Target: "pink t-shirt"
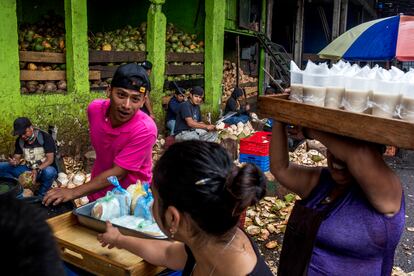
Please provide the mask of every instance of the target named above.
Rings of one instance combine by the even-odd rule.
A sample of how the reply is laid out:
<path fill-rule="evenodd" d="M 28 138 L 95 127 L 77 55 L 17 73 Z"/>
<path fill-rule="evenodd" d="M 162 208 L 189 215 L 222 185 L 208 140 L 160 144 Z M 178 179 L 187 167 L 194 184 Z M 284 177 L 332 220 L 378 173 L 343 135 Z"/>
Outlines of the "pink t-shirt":
<path fill-rule="evenodd" d="M 128 170 L 127 174 L 120 182 L 121 186 L 125 188 L 139 180 L 143 181 L 150 182 L 152 177 L 152 149 L 155 143 L 157 135 L 157 129 L 154 121 L 148 115 L 139 110 L 129 121 L 117 128 L 113 128 L 109 119 L 106 114 L 110 101 L 99 99 L 90 103 L 87 110 L 89 123 L 91 143 L 96 153 L 96 157 L 91 176 L 92 178 L 109 169 L 115 164 L 124 169 Z M 92 201 L 104 196 L 108 190 L 112 190 L 114 186 L 110 186 L 88 196 L 89 200 Z"/>

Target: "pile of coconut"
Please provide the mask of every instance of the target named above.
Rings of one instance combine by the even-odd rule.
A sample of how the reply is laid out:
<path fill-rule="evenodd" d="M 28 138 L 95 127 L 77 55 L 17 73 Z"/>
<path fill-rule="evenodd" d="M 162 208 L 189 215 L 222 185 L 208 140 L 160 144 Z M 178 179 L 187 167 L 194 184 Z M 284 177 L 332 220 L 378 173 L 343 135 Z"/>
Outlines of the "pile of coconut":
<path fill-rule="evenodd" d="M 157 160 L 160 158 L 164 150 L 164 148 L 165 140 L 163 135 L 158 135 L 157 139 L 152 151 L 152 154 L 153 166 Z"/>
<path fill-rule="evenodd" d="M 236 85 L 237 71 L 236 67 L 237 68 L 236 64 L 231 62 L 231 61 L 226 60 L 224 61 L 223 72 L 223 92 L 221 100 L 222 104 L 225 104 L 232 93 Z M 239 84 L 252 83 L 257 82 L 257 78 L 253 77 L 251 77 L 243 72 L 243 70 L 239 68 Z"/>
<path fill-rule="evenodd" d="M 62 172 L 58 174 L 58 178 L 57 179 L 52 186 L 52 188 L 58 187 L 67 188 L 71 189 L 77 187 L 86 183 L 90 181 L 91 177 L 90 173 L 86 174 L 81 172 L 73 173 L 72 173 L 68 175 Z M 87 196 L 83 196 L 85 197 L 79 198 L 74 200 L 76 207 L 79 207 L 88 203 L 89 203 Z"/>
<path fill-rule="evenodd" d="M 222 122 L 216 125 L 216 129 L 219 133 L 219 138 L 223 140 L 224 139 L 229 139 L 238 140 L 238 139 L 247 137 L 254 133 L 254 129 L 251 124 L 252 123 L 248 122 L 244 124 L 241 122 L 237 123 L 237 125 L 231 125 L 227 127 L 225 127 L 225 123 Z"/>

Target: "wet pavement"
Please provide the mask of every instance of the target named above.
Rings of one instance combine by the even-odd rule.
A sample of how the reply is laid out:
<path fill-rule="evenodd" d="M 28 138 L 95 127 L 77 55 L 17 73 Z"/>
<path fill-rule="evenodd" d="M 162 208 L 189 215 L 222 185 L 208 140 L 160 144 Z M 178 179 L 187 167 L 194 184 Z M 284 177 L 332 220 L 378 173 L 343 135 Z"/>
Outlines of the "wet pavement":
<path fill-rule="evenodd" d="M 406 223 L 403 235 L 401 239 L 396 252 L 394 265 L 399 267 L 406 272 L 414 272 L 414 151 L 399 150 L 400 151 L 395 158 L 387 158 L 387 162 L 395 171 L 400 177 L 404 190 L 406 209 Z"/>

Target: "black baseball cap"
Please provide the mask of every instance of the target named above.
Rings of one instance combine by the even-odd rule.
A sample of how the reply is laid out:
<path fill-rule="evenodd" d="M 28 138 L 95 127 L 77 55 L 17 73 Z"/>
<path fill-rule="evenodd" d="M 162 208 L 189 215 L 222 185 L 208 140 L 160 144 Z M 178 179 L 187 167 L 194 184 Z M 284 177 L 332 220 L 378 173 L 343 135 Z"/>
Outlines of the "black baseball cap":
<path fill-rule="evenodd" d="M 152 64 L 150 61 L 146 60 L 140 65 L 146 70 L 151 70 L 153 65 Z"/>
<path fill-rule="evenodd" d="M 204 89 L 200 86 L 195 86 L 191 88 L 190 93 L 194 95 L 196 95 L 203 96 L 204 94 Z"/>
<path fill-rule="evenodd" d="M 129 64 L 125 64 L 118 67 L 112 79 L 111 86 L 116 87 L 128 89 L 137 91 L 141 93 L 145 93 L 149 91 L 150 83 L 146 70 L 141 66 L 135 63 L 131 63 Z"/>
<path fill-rule="evenodd" d="M 180 95 L 185 95 L 185 91 L 182 87 L 178 87 L 178 85 L 175 90 L 175 94 Z"/>
<path fill-rule="evenodd" d="M 13 127 L 14 129 L 13 134 L 14 136 L 19 135 L 19 136 L 24 134 L 27 128 L 28 128 L 33 125 L 32 124 L 30 120 L 26 117 L 19 117 L 14 121 L 14 125 Z"/>

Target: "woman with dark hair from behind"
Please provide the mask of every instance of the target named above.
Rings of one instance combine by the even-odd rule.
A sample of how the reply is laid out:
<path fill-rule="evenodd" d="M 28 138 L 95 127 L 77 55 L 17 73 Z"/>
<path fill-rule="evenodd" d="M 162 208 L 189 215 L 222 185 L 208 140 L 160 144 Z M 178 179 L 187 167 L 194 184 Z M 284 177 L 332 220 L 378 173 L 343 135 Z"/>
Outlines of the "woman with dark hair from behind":
<path fill-rule="evenodd" d="M 244 102 L 245 98 L 244 97 L 244 93 L 242 89 L 243 88 L 235 87 L 231 95 L 231 97 L 227 100 L 224 112 L 224 115 L 228 115 L 231 112 L 236 112 L 236 114 L 225 120 L 223 122 L 227 124 L 236 124 L 240 122 L 245 123 L 249 120 L 249 112 L 250 108 L 249 104 L 245 103 Z"/>
<path fill-rule="evenodd" d="M 186 141 L 171 145 L 157 163 L 154 169 L 152 190 L 154 195 L 153 211 L 155 219 L 162 230 L 170 239 L 161 240 L 142 239 L 123 235 L 107 221 L 107 231 L 97 237 L 104 246 L 123 248 L 141 257 L 152 264 L 167 267 L 174 270 L 183 270 L 183 275 L 259 275 L 263 276 L 272 275 L 254 243 L 245 232 L 237 227 L 241 214 L 248 206 L 256 204 L 265 194 L 266 182 L 262 173 L 255 165 L 247 164 L 241 168 L 235 167 L 225 149 L 215 143 L 196 141 Z"/>
<path fill-rule="evenodd" d="M 60 258 L 54 238 L 48 225 L 38 212 L 25 203 L 10 196 L 6 197 L 4 196 L 0 198 L 0 243 L 4 255 L 1 257 L 0 264 L 3 273 L 7 272 L 11 275 L 37 275 L 48 276 L 65 275 L 62 262 Z"/>

